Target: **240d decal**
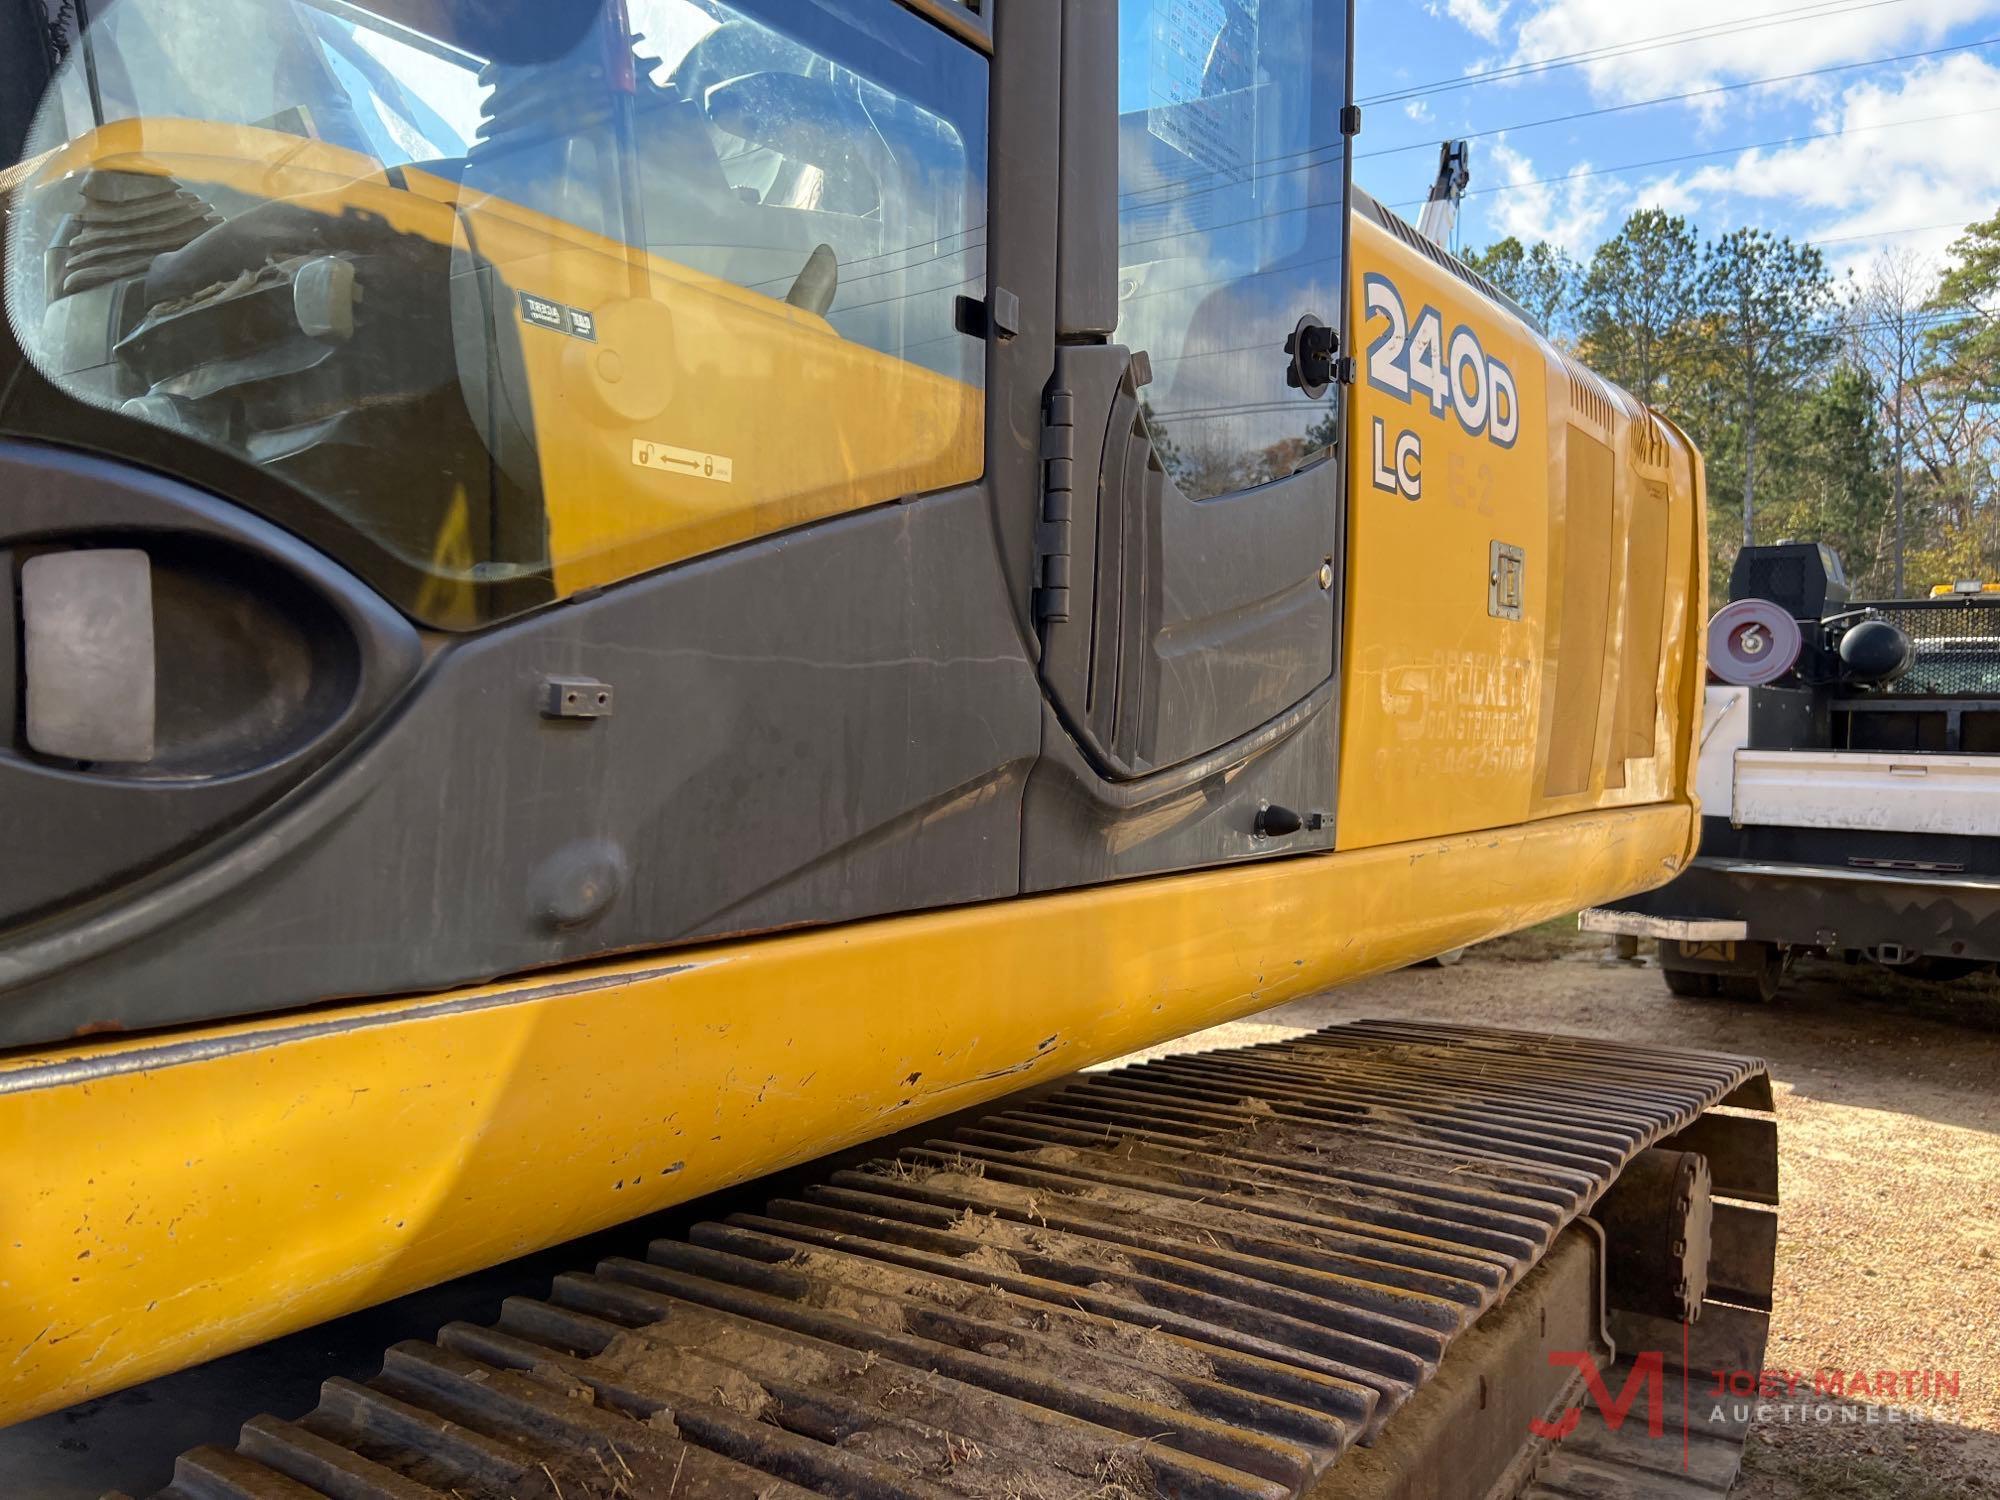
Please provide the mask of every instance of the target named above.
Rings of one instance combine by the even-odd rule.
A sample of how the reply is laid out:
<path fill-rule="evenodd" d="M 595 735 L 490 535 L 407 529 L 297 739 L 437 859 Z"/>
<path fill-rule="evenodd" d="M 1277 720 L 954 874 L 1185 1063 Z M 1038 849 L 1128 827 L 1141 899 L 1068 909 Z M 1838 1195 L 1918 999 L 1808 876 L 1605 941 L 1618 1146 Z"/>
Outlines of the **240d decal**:
<path fill-rule="evenodd" d="M 1364 278 L 1365 315 L 1370 320 L 1385 318 L 1387 324 L 1369 347 L 1367 358 L 1368 380 L 1373 387 L 1408 404 L 1420 401 L 1440 420 L 1449 412 L 1468 436 L 1482 436 L 1502 449 L 1514 447 L 1520 432 L 1520 407 L 1514 375 L 1504 363 L 1487 355 L 1474 329 L 1461 323 L 1446 337 L 1441 313 L 1427 304 L 1411 324 L 1401 292 L 1388 278 L 1373 274 Z M 1387 422 L 1379 417 L 1373 420 L 1372 477 L 1376 487 L 1415 502 L 1422 494 L 1422 440 L 1419 431 L 1408 427 L 1392 436 Z"/>

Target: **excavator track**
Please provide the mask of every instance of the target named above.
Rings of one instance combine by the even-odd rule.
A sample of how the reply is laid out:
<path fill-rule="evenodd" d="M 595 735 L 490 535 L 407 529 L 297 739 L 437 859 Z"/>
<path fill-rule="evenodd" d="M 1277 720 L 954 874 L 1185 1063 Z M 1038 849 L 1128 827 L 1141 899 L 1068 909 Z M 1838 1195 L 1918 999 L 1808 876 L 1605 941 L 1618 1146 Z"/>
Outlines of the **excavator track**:
<path fill-rule="evenodd" d="M 235 1448 L 183 1454 L 164 1497 L 373 1500 L 791 1497 L 1194 1497 L 1198 1500 L 1281 1500 L 1295 1495 L 1714 1497 L 1733 1482 L 1744 1430 L 1700 1398 L 1712 1371 L 1760 1364 L 1775 1243 L 1776 1161 L 1769 1078 L 1755 1059 L 1467 1027 L 1373 1020 L 1257 1047 L 1153 1060 L 1010 1102 L 944 1138 L 825 1175 L 813 1187 L 556 1281 L 546 1300 L 509 1299 L 496 1326 L 448 1325 L 434 1342 L 395 1345 L 372 1381 L 327 1380 L 319 1407 L 298 1421 L 256 1417 Z M 1639 1154 L 1656 1148 L 1705 1156 L 1716 1196 L 1706 1295 L 1692 1324 L 1604 1304 L 1606 1236 L 1588 1216 Z M 1579 1339 L 1614 1397 L 1635 1374 L 1645 1388 L 1619 1422 L 1580 1398 L 1581 1365 L 1552 1356 Z M 1559 1447 L 1529 1434 L 1526 1421 L 1580 1410 Z"/>

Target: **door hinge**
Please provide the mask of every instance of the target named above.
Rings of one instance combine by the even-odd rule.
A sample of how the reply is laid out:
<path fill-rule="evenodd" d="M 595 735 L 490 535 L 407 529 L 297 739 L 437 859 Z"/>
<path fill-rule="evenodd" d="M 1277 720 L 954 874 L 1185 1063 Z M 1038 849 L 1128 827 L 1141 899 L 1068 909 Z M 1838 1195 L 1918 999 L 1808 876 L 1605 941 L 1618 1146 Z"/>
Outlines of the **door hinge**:
<path fill-rule="evenodd" d="M 1360 105 L 1348 105 L 1343 108 L 1340 115 L 1340 132 L 1343 136 L 1354 137 L 1361 133 L 1363 113 Z"/>
<path fill-rule="evenodd" d="M 1047 397 L 1041 447 L 1042 479 L 1041 509 L 1036 532 L 1037 578 L 1032 598 L 1036 622 L 1066 622 L 1070 617 L 1071 534 L 1074 496 L 1075 398 L 1071 391 L 1053 388 Z"/>

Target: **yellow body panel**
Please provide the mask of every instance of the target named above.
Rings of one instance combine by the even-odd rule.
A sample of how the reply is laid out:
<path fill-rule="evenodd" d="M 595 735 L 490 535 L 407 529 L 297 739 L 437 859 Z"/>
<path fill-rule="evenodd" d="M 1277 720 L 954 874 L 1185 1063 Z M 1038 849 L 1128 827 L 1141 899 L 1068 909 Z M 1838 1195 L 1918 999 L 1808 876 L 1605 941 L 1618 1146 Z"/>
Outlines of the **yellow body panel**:
<path fill-rule="evenodd" d="M 1669 879 L 1696 836 L 1689 806 L 1677 803 L 1546 821 L 1480 835 L 1306 857 L 716 946 L 458 992 L 69 1048 L 0 1061 L 0 1152 L 11 1173 L 0 1217 L 0 1424 L 54 1409 L 1208 1025 Z"/>
<path fill-rule="evenodd" d="M 1355 216 L 1351 281 L 1358 374 L 1350 410 L 1346 632 L 1339 845 L 1354 848 L 1501 825 L 1578 810 L 1662 801 L 1684 786 L 1700 675 L 1706 575 L 1699 465 L 1687 440 L 1636 402 L 1568 362 L 1528 325 L 1369 219 Z M 1392 286 L 1411 337 L 1431 311 L 1447 348 L 1459 329 L 1511 375 L 1518 406 L 1511 444 L 1494 440 L 1493 390 L 1484 431 L 1470 431 L 1453 406 L 1440 411 L 1418 386 L 1407 399 L 1376 380 L 1391 320 L 1371 282 Z M 1520 619 L 1492 613 L 1496 542 L 1522 554 Z"/>
<path fill-rule="evenodd" d="M 334 219 L 351 212 L 379 217 L 400 232 L 415 235 L 495 266 L 504 283 L 493 312 L 513 322 L 522 356 L 519 374 L 502 358 L 497 396 L 535 439 L 556 595 L 598 587 L 748 539 L 894 499 L 976 481 L 983 471 L 984 391 L 842 337 L 821 317 L 506 200 L 408 168 L 395 186 L 372 157 L 272 129 L 175 119 L 132 119 L 105 125 L 43 159 L 30 180 L 36 189 L 92 169 L 171 177 L 198 193 L 219 188 L 257 200 L 288 200 Z M 518 316 L 521 292 L 591 316 L 595 337 L 583 339 Z M 429 560 L 466 576 L 480 562 L 460 518 L 459 535 L 448 524 Z"/>
<path fill-rule="evenodd" d="M 601 585 L 752 538 L 895 498 L 977 481 L 983 469 L 983 392 L 845 339 L 811 313 L 493 199 L 462 204 L 480 249 L 511 286 L 594 313 L 597 338 L 587 343 L 548 329 L 523 327 L 522 343 L 559 595 Z"/>

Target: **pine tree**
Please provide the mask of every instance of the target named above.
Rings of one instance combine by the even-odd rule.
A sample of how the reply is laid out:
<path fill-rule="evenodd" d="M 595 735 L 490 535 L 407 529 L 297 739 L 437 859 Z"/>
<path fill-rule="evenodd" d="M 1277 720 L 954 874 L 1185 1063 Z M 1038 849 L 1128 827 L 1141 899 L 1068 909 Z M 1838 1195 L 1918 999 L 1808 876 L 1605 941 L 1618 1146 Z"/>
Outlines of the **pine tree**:
<path fill-rule="evenodd" d="M 1702 334 L 1711 340 L 1723 397 L 1735 423 L 1740 454 L 1743 545 L 1753 545 L 1761 440 L 1779 427 L 1785 406 L 1796 398 L 1801 385 L 1828 358 L 1835 342 L 1826 318 L 1833 305 L 1833 289 L 1820 251 L 1759 229 L 1740 229 L 1708 245 L 1702 265 L 1700 295 Z"/>
<path fill-rule="evenodd" d="M 1952 246 L 1953 267 L 1942 277 L 1930 305 L 1935 312 L 1961 315 L 1942 323 L 1932 338 L 1935 348 L 1945 363 L 1956 369 L 1971 398 L 1984 405 L 2000 404 L 2000 307 L 2000 213 L 1971 227 Z"/>
<path fill-rule="evenodd" d="M 1701 267 L 1696 233 L 1684 218 L 1649 209 L 1632 214 L 1616 236 L 1598 247 L 1583 280 L 1578 315 L 1584 357 L 1592 366 L 1651 405 L 1677 414 L 1689 409 L 1678 388 L 1688 374 L 1688 344 L 1698 303 Z"/>
<path fill-rule="evenodd" d="M 1888 465 L 1890 448 L 1880 418 L 1877 386 L 1870 372 L 1844 360 L 1772 422 L 1785 428 L 1780 440 L 1770 446 L 1784 457 L 1765 471 L 1780 481 L 1764 510 L 1775 535 L 1827 543 L 1840 554 L 1849 576 L 1865 596 L 1896 597 L 1899 586 L 1893 583 L 1893 558 L 1883 556 L 1893 533 Z"/>
<path fill-rule="evenodd" d="M 1525 248 L 1519 239 L 1510 237 L 1464 257 L 1466 264 L 1492 282 L 1537 320 L 1552 339 L 1565 341 L 1580 280 L 1579 268 L 1566 250 L 1545 240 Z"/>

